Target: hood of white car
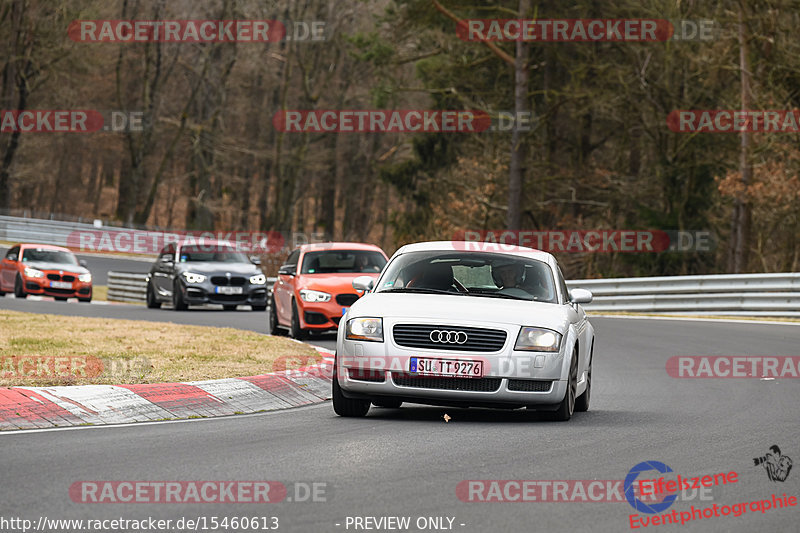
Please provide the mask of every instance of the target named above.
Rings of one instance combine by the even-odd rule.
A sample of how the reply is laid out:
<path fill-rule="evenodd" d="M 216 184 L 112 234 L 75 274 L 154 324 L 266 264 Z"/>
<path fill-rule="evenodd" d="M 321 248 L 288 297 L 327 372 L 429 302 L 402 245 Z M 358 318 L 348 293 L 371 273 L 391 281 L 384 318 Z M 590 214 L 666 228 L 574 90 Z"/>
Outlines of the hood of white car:
<path fill-rule="evenodd" d="M 562 332 L 568 327 L 570 307 L 558 304 L 528 301 L 472 296 L 452 295 L 439 295 L 404 293 L 369 293 L 353 304 L 348 314 L 348 318 L 363 316 L 406 320 L 434 320 L 439 323 L 457 325 L 463 321 L 471 323 L 544 327 Z"/>

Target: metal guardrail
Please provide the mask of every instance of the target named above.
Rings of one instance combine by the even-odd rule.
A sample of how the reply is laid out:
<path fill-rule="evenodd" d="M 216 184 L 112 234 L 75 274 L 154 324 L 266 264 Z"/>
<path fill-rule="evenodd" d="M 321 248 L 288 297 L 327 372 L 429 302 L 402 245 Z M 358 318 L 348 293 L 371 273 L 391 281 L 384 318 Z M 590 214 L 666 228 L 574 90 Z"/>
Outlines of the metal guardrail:
<path fill-rule="evenodd" d="M 141 273 L 136 273 L 108 271 L 108 291 L 107 300 L 112 301 L 135 302 L 144 302 L 146 299 L 146 284 L 147 274 Z M 277 279 L 273 277 L 267 277 L 267 288 L 270 292 L 273 285 Z"/>
<path fill-rule="evenodd" d="M 751 316 L 800 317 L 800 273 L 779 273 L 775 274 L 759 274 L 622 278 L 595 280 L 575 280 L 567 282 L 569 288 L 584 288 L 593 292 L 593 302 L 584 306 L 590 312 L 636 312 L 678 314 L 711 314 Z M 108 300 L 141 302 L 145 300 L 146 274 L 118 272 L 108 272 L 109 285 Z M 267 278 L 267 284 L 270 291 L 277 278 Z"/>
<path fill-rule="evenodd" d="M 800 317 L 800 273 L 776 273 L 770 274 L 708 275 L 704 276 L 674 276 L 588 280 L 576 280 L 567 282 L 569 288 L 582 288 L 592 291 L 594 300 L 584 308 L 591 312 L 637 312 L 679 314 L 711 314 L 744 316 Z"/>

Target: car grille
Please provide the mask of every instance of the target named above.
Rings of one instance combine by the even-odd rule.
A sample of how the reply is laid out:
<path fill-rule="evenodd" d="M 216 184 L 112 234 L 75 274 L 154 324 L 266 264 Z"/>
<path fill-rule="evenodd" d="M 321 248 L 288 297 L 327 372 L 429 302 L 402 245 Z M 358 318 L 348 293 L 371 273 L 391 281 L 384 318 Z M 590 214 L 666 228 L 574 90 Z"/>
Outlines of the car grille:
<path fill-rule="evenodd" d="M 479 392 L 493 392 L 498 390 L 502 381 L 501 378 L 471 378 L 449 377 L 422 377 L 406 374 L 396 373 L 392 373 L 392 380 L 396 385 L 404 387 L 446 390 L 453 390 Z"/>
<path fill-rule="evenodd" d="M 212 284 L 220 286 L 241 286 L 245 285 L 246 279 L 243 277 L 236 277 L 236 276 L 229 278 L 225 276 L 212 276 L 211 279 Z"/>
<path fill-rule="evenodd" d="M 346 306 L 350 306 L 354 304 L 360 297 L 356 294 L 352 294 L 346 293 L 344 294 L 340 294 L 336 296 L 336 301 L 339 305 Z"/>
<path fill-rule="evenodd" d="M 506 331 L 480 328 L 445 325 L 426 325 L 398 324 L 393 327 L 393 335 L 395 343 L 401 346 L 420 348 L 432 348 L 442 350 L 453 350 L 477 352 L 497 352 L 503 348 L 507 336 Z M 434 342 L 431 339 L 431 333 L 436 330 L 443 331 L 464 332 L 467 336 L 467 340 L 463 344 Z"/>
<path fill-rule="evenodd" d="M 49 280 L 58 281 L 72 282 L 76 279 L 74 275 L 67 274 L 67 275 L 60 276 L 59 274 L 50 273 L 46 275 Z"/>
<path fill-rule="evenodd" d="M 546 392 L 550 391 L 552 384 L 552 380 L 532 380 L 510 379 L 507 387 L 510 391 L 533 392 Z"/>

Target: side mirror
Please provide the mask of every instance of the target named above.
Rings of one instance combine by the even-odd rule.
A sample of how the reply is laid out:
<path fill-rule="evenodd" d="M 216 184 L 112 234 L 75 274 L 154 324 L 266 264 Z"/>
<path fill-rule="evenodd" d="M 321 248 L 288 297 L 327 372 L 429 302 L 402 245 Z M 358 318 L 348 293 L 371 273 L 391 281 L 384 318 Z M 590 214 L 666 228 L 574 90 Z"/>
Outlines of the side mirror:
<path fill-rule="evenodd" d="M 173 254 L 164 254 L 166 255 L 162 256 L 161 261 L 163 263 L 171 263 L 174 261 L 174 257 Z"/>
<path fill-rule="evenodd" d="M 284 265 L 279 268 L 278 274 L 281 275 L 285 275 L 294 276 L 296 273 L 296 265 Z"/>
<path fill-rule="evenodd" d="M 569 297 L 571 302 L 577 304 L 586 304 L 590 303 L 594 299 L 592 294 L 589 290 L 578 288 L 569 290 Z"/>
<path fill-rule="evenodd" d="M 370 276 L 359 276 L 353 279 L 352 284 L 353 288 L 358 291 L 369 291 L 373 288 L 375 283 L 375 279 Z"/>
<path fill-rule="evenodd" d="M 88 266 L 86 261 L 82 259 L 80 260 L 79 261 L 79 265 L 85 268 Z"/>
<path fill-rule="evenodd" d="M 250 256 L 249 258 L 252 263 L 256 265 L 261 265 L 261 261 L 259 257 L 257 256 Z"/>

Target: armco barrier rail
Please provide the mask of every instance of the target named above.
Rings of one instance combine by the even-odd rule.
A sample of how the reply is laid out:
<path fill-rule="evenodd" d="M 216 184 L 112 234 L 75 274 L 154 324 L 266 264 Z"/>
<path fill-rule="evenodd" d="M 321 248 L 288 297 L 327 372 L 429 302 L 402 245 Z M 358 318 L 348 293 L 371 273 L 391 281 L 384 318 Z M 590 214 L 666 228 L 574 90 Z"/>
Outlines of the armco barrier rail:
<path fill-rule="evenodd" d="M 567 282 L 570 288 L 584 288 L 592 291 L 594 298 L 592 303 L 584 307 L 591 312 L 635 312 L 677 314 L 703 314 L 782 317 L 800 317 L 800 273 L 779 273 L 775 274 L 758 274 L 622 278 L 595 280 L 575 280 Z M 145 274 L 137 273 L 109 272 L 108 300 L 144 302 L 145 296 Z M 268 278 L 267 283 L 270 288 L 277 278 Z"/>

